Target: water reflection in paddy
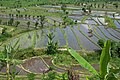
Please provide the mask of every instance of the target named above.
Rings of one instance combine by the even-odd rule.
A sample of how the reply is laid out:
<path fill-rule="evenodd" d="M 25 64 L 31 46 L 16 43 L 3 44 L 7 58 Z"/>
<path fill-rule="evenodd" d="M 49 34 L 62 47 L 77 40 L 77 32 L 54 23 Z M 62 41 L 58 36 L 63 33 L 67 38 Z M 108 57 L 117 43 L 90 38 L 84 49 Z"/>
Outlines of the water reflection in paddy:
<path fill-rule="evenodd" d="M 96 45 L 99 38 L 100 39 L 111 39 L 115 41 L 120 41 L 119 34 L 120 36 L 120 32 L 119 29 L 116 30 L 112 29 L 107 29 L 102 25 L 106 25 L 105 20 L 103 17 L 89 17 L 89 18 L 85 20 L 85 24 L 79 24 L 69 27 L 71 26 L 69 26 L 62 28 L 60 27 L 42 29 L 35 31 L 31 31 L 33 32 L 26 33 L 15 39 L 11 41 L 11 44 L 15 44 L 14 42 L 18 40 L 19 38 L 20 40 L 19 42 L 20 48 L 26 48 L 32 46 L 34 44 L 36 48 L 39 48 L 46 47 L 48 40 L 47 36 L 45 36 L 51 32 L 53 32 L 55 36 L 54 41 L 54 42 L 58 41 L 60 47 L 64 46 L 68 44 L 68 46 L 76 50 L 81 50 L 80 46 L 81 47 L 84 49 L 89 50 L 99 49 L 100 48 Z M 70 16 L 68 17 L 72 19 L 72 20 L 76 20 L 80 21 L 85 16 Z M 120 24 L 117 22 L 120 22 L 119 20 L 114 20 L 115 23 L 117 27 L 120 28 Z M 93 31 L 91 32 L 90 33 L 90 28 Z M 76 13 L 78 14 L 77 11 Z M 34 42 L 35 40 L 35 44 Z M 37 36 L 34 36 L 35 35 Z"/>

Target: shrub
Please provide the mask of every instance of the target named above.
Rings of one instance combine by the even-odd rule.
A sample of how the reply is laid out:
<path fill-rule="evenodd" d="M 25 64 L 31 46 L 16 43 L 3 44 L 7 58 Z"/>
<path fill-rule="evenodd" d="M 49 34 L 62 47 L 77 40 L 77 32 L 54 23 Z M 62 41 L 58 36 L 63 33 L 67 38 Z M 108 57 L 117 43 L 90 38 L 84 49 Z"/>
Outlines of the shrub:
<path fill-rule="evenodd" d="M 97 43 L 99 46 L 103 48 L 104 46 L 104 42 L 106 42 L 102 39 L 99 39 Z"/>
<path fill-rule="evenodd" d="M 115 26 L 113 19 L 109 18 L 111 17 L 105 16 L 105 22 L 109 23 L 108 24 L 108 27 L 112 28 L 116 28 L 116 24 Z"/>
<path fill-rule="evenodd" d="M 2 33 L 0 36 L 0 41 L 4 41 L 8 38 L 11 38 L 12 36 L 10 33 L 6 32 L 7 28 L 3 28 Z"/>

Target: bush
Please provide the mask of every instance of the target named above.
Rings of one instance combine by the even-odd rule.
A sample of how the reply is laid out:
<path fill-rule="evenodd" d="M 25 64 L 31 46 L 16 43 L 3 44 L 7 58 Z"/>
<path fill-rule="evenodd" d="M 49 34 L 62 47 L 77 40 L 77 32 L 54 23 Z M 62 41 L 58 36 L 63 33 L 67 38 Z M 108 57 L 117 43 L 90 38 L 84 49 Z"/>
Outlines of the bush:
<path fill-rule="evenodd" d="M 103 48 L 104 46 L 104 42 L 106 42 L 102 39 L 99 39 L 97 43 L 99 46 Z"/>
<path fill-rule="evenodd" d="M 111 17 L 105 16 L 105 22 L 109 23 L 108 24 L 108 27 L 112 28 L 116 28 L 116 24 L 115 26 L 113 19 L 109 18 Z"/>
<path fill-rule="evenodd" d="M 12 36 L 12 35 L 6 32 L 7 33 L 5 33 L 1 35 L 0 36 L 0 41 L 4 41 L 8 39 L 6 38 L 11 38 Z"/>
<path fill-rule="evenodd" d="M 114 57 L 120 57 L 120 42 L 118 42 L 112 41 L 111 44 L 111 56 Z"/>

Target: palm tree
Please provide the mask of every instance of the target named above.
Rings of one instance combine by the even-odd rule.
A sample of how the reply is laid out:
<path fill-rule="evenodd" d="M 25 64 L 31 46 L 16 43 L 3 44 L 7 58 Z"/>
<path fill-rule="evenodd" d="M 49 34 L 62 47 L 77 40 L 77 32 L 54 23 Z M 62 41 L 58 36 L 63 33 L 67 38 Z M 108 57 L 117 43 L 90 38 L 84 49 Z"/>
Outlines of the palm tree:
<path fill-rule="evenodd" d="M 35 18 L 35 16 L 33 16 L 33 21 Z"/>
<path fill-rule="evenodd" d="M 11 14 L 12 19 L 14 16 L 14 14 Z"/>
<path fill-rule="evenodd" d="M 23 15 L 21 13 L 20 17 L 23 18 Z"/>
<path fill-rule="evenodd" d="M 54 27 L 56 24 L 56 20 L 52 20 L 54 21 Z"/>
<path fill-rule="evenodd" d="M 21 23 L 18 21 L 15 22 L 15 27 L 19 27 L 17 26 Z"/>
<path fill-rule="evenodd" d="M 42 28 L 43 27 L 45 23 L 45 16 L 42 16 L 41 14 L 40 19 L 40 23 Z"/>
<path fill-rule="evenodd" d="M 12 18 L 8 21 L 8 25 L 12 26 L 14 22 L 14 19 Z"/>
<path fill-rule="evenodd" d="M 31 16 L 32 15 L 28 15 L 29 20 Z"/>
<path fill-rule="evenodd" d="M 25 14 L 25 19 L 27 19 L 27 14 Z"/>
<path fill-rule="evenodd" d="M 35 25 L 35 29 L 37 29 L 39 23 L 36 21 Z"/>
<path fill-rule="evenodd" d="M 20 14 L 20 10 L 17 10 L 16 8 L 17 13 Z"/>
<path fill-rule="evenodd" d="M 27 23 L 28 29 L 30 26 L 30 21 L 28 21 Z"/>
<path fill-rule="evenodd" d="M 112 4 L 114 5 L 116 9 L 120 6 L 117 5 L 119 4 L 117 3 Z"/>
<path fill-rule="evenodd" d="M 62 4 L 61 9 L 61 11 L 62 9 L 65 14 L 66 11 L 66 7 L 68 7 L 64 4 Z"/>
<path fill-rule="evenodd" d="M 9 14 L 10 19 L 11 18 L 11 14 Z"/>
<path fill-rule="evenodd" d="M 19 72 L 16 72 L 15 66 L 21 63 L 23 61 L 16 59 L 13 58 L 18 54 L 16 54 L 18 51 L 19 45 L 15 51 L 16 44 L 17 45 L 19 41 L 19 39 L 15 44 L 14 46 L 13 44 L 13 48 L 10 44 L 6 45 L 5 44 L 4 51 L 2 53 L 4 54 L 0 54 L 0 56 L 4 56 L 5 57 L 1 57 L 0 60 L 2 62 L 6 64 L 3 66 L 6 66 L 6 70 L 7 80 L 15 80 L 16 74 L 17 76 Z M 12 71 L 11 69 L 12 72 L 10 72 L 10 66 L 13 65 L 14 66 L 13 70 L 11 67 Z M 13 72 L 14 69 L 15 72 Z"/>
<path fill-rule="evenodd" d="M 102 4 L 102 8 L 104 8 L 104 6 L 106 5 Z"/>
<path fill-rule="evenodd" d="M 16 18 L 18 18 L 18 14 L 16 14 Z"/>

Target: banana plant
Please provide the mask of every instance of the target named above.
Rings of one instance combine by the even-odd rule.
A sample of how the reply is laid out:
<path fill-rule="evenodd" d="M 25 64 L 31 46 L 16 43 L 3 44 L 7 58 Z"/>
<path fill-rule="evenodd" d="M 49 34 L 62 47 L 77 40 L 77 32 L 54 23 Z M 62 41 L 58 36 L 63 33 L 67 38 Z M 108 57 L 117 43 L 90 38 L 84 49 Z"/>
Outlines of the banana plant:
<path fill-rule="evenodd" d="M 15 56 L 19 47 L 19 45 L 16 51 L 15 48 L 18 42 L 19 42 L 18 40 L 15 44 L 14 46 L 13 44 L 13 47 L 9 44 L 4 47 L 4 51 L 1 53 L 0 54 L 0 62 L 2 62 L 7 65 L 4 66 L 6 66 L 6 70 L 7 80 L 12 80 L 10 79 L 15 80 L 15 75 L 19 74 L 17 73 L 19 72 L 13 72 L 15 73 L 12 72 L 11 74 L 10 69 L 11 64 L 13 66 L 20 64 L 22 61 L 17 59 L 14 59 Z M 14 71 L 16 70 L 11 70 Z M 14 67 L 14 69 L 15 69 L 15 68 Z"/>
<path fill-rule="evenodd" d="M 110 67 L 110 64 L 109 64 L 111 56 L 110 51 L 111 46 L 111 42 L 112 41 L 108 40 L 104 43 L 104 48 L 103 46 L 102 51 L 100 59 L 100 70 L 99 71 L 101 72 L 97 72 L 93 67 L 94 66 L 92 66 L 81 56 L 74 50 L 70 48 L 68 48 L 68 52 L 78 61 L 80 65 L 88 70 L 94 75 L 100 78 L 98 79 L 101 80 L 118 80 L 116 76 L 117 72 L 118 74 L 120 70 L 119 68 L 117 69 L 112 68 L 114 67 Z M 88 77 L 87 80 L 89 80 Z"/>
<path fill-rule="evenodd" d="M 51 33 L 47 35 L 48 39 L 47 48 L 46 53 L 49 54 L 55 54 L 59 51 L 57 50 L 58 48 L 58 42 L 54 42 L 53 40 L 55 36 L 53 33 L 54 32 Z"/>

